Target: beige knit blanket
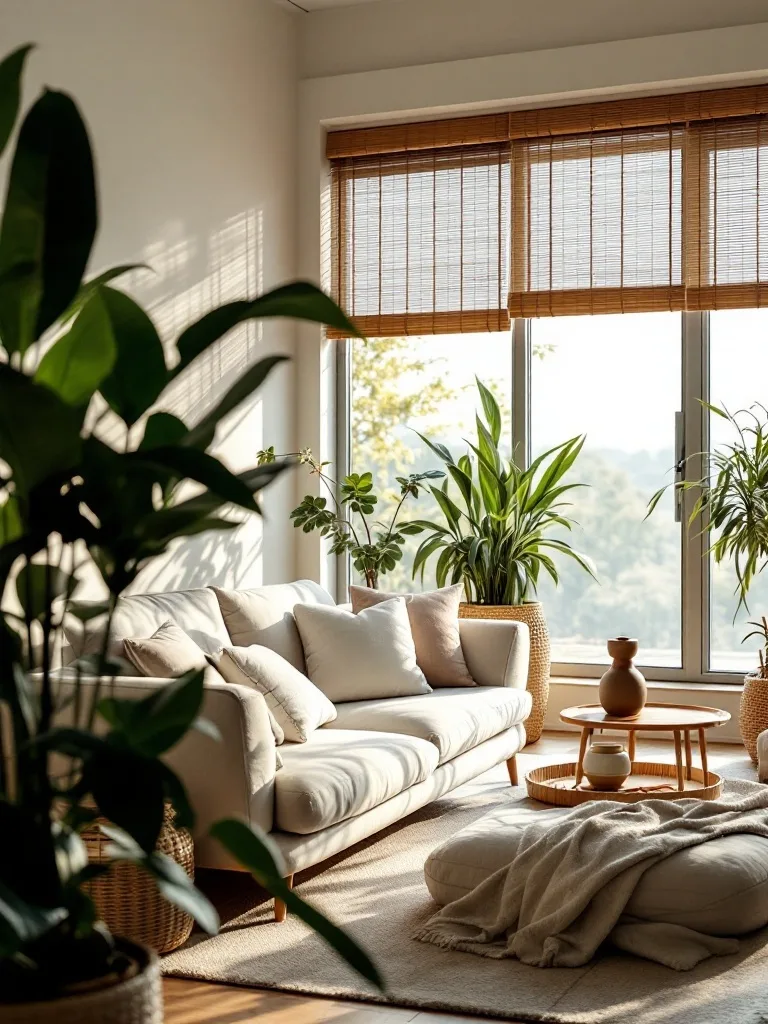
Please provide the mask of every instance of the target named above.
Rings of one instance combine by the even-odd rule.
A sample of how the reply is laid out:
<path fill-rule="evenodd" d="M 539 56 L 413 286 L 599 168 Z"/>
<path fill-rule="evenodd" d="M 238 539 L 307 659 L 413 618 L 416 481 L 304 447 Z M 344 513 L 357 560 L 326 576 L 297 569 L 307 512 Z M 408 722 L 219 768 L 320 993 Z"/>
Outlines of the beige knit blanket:
<path fill-rule="evenodd" d="M 607 938 L 621 949 L 685 971 L 706 957 L 737 952 L 738 941 L 705 935 L 682 926 L 642 921 L 622 915 L 642 874 L 660 860 L 681 850 L 733 833 L 751 833 L 768 837 L 768 787 L 748 782 L 731 782 L 728 793 L 718 801 L 680 800 L 650 800 L 629 804 L 601 800 L 583 804 L 555 823 L 530 824 L 522 833 L 513 859 L 465 896 L 441 909 L 413 937 L 421 941 L 496 958 L 515 957 L 527 964 L 542 967 L 581 966 L 588 962 Z"/>

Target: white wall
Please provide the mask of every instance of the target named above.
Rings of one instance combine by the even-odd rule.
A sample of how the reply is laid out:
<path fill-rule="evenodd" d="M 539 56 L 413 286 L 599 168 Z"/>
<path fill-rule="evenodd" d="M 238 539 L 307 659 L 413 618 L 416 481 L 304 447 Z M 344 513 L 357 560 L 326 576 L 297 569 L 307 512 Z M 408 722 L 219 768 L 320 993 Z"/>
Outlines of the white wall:
<path fill-rule="evenodd" d="M 73 92 L 90 126 L 100 174 L 102 225 L 91 268 L 93 272 L 118 262 L 147 261 L 157 273 L 136 275 L 130 287 L 151 310 L 164 338 L 175 337 L 186 323 L 217 302 L 256 293 L 296 276 L 296 17 L 269 0 L 1 0 L 0 35 L 3 53 L 28 40 L 39 44 L 28 65 L 26 101 L 45 83 Z M 152 590 L 205 584 L 244 585 L 287 580 L 294 577 L 294 537 L 287 515 L 293 506 L 293 482 L 285 480 L 266 495 L 267 524 L 255 518 L 225 538 L 211 534 L 186 542 L 168 559 L 147 569 L 135 589 Z M 295 351 L 295 326 L 274 321 L 233 333 L 218 349 L 205 356 L 170 396 L 170 410 L 192 422 L 216 400 L 246 364 L 266 353 Z M 290 451 L 295 443 L 294 369 L 280 368 L 256 397 L 221 426 L 218 451 L 235 470 L 254 464 L 254 453 L 266 443 Z"/>
<path fill-rule="evenodd" d="M 317 11 L 301 18 L 300 69 L 306 78 L 540 50 L 762 22 L 768 13 L 767 0 L 544 0 L 538 4 L 526 0 L 391 0 Z"/>

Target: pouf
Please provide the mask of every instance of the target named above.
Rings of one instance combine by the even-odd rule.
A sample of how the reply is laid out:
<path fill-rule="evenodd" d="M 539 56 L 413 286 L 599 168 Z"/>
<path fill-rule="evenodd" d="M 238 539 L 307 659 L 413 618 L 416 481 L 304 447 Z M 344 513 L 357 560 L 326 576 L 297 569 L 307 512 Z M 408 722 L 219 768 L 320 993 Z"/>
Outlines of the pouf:
<path fill-rule="evenodd" d="M 683 925 L 704 933 L 719 936 L 738 936 L 768 925 L 768 838 L 749 834 L 735 834 L 715 839 L 678 852 L 662 860 L 645 872 L 626 908 L 626 913 L 642 919 Z M 438 904 L 444 905 L 460 898 L 513 859 L 524 828 L 533 821 L 557 820 L 570 812 L 570 808 L 537 808 L 520 803 L 491 812 L 466 827 L 433 851 L 425 863 L 425 880 L 430 894 Z"/>

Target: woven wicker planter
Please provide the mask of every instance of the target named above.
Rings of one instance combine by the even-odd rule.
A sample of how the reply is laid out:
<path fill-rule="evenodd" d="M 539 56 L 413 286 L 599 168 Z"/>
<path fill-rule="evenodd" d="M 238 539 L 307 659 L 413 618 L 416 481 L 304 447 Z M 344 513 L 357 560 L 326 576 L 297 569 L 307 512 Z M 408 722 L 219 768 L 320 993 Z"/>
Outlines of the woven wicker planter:
<path fill-rule="evenodd" d="M 530 633 L 530 657 L 527 688 L 531 695 L 533 704 L 531 714 L 525 723 L 526 743 L 536 742 L 541 737 L 548 702 L 550 669 L 550 640 L 546 621 L 541 603 L 537 602 L 530 602 L 522 605 L 490 605 L 461 603 L 459 609 L 459 618 L 473 618 L 524 622 L 528 625 Z"/>
<path fill-rule="evenodd" d="M 745 678 L 740 704 L 739 724 L 743 742 L 753 762 L 757 765 L 757 738 L 760 733 L 768 728 L 768 680 L 755 674 L 748 674 Z"/>
<path fill-rule="evenodd" d="M 162 1024 L 164 1016 L 159 962 L 154 952 L 118 939 L 118 947 L 137 961 L 140 970 L 133 977 L 101 988 L 52 1000 L 30 1003 L 0 1004 L 0 1020 L 5 1024 Z"/>
<path fill-rule="evenodd" d="M 86 889 L 94 901 L 101 917 L 113 934 L 125 936 L 162 954 L 177 948 L 188 939 L 193 927 L 193 918 L 162 897 L 154 881 L 147 873 L 130 863 L 113 863 L 109 872 L 87 883 Z M 194 878 L 194 849 L 190 832 L 175 827 L 171 805 L 167 804 L 157 848 L 181 865 L 190 878 Z M 108 860 L 105 850 L 110 841 L 98 826 L 100 821 L 106 824 L 106 819 L 100 819 L 81 833 L 91 863 L 99 863 Z"/>

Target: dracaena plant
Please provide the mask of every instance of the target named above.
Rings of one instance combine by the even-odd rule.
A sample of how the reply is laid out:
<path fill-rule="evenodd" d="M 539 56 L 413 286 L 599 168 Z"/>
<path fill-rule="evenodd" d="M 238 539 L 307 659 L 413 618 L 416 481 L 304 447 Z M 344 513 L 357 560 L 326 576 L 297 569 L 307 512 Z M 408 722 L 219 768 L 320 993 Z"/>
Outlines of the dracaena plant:
<path fill-rule="evenodd" d="M 594 578 L 591 562 L 558 533 L 573 529 L 566 496 L 584 484 L 563 482 L 583 447 L 585 437 L 575 437 L 548 450 L 523 470 L 499 452 L 502 427 L 501 413 L 492 392 L 478 379 L 477 384 L 484 416 L 476 415 L 477 438 L 468 444 L 469 451 L 456 458 L 447 447 L 418 434 L 424 443 L 445 465 L 448 475 L 442 487 L 430 487 L 444 522 L 417 521 L 414 525 L 427 534 L 420 544 L 413 562 L 413 577 L 424 574 L 425 564 L 434 559 L 438 587 L 463 582 L 467 601 L 486 605 L 514 605 L 535 599 L 540 578 L 544 575 L 559 583 L 557 561 L 563 557 L 574 561 Z"/>
<path fill-rule="evenodd" d="M 204 677 L 197 670 L 167 683 L 142 700 L 120 699 L 110 685 L 121 665 L 106 656 L 109 625 L 119 594 L 178 537 L 236 527 L 241 514 L 259 514 L 258 492 L 287 467 L 267 464 L 235 475 L 209 451 L 219 422 L 261 384 L 281 357 L 270 357 L 252 365 L 199 422 L 191 425 L 163 409 L 167 387 L 237 323 L 282 315 L 354 330 L 333 301 L 309 284 L 299 283 L 213 309 L 177 337 L 170 366 L 153 321 L 135 300 L 109 283 L 127 268 L 120 267 L 87 281 L 83 279 L 98 224 L 95 176 L 87 129 L 71 96 L 46 90 L 23 117 L 11 161 L 0 229 L 0 597 L 0 883 L 0 1001 L 52 997 L 79 983 L 119 972 L 122 958 L 83 885 L 106 867 L 89 865 L 79 830 L 97 818 L 108 818 L 112 860 L 130 860 L 154 877 L 164 896 L 191 913 L 209 933 L 218 929 L 217 913 L 179 866 L 156 850 L 166 800 L 174 807 L 177 825 L 193 827 L 195 816 L 182 783 L 162 758 L 192 728 L 212 729 L 200 720 Z M 377 970 L 357 944 L 285 886 L 278 860 L 266 836 L 236 820 L 221 820 L 211 832 L 235 858 L 364 975 L 378 984 Z M 93 664 L 65 677 L 52 669 L 52 652 L 65 614 L 87 618 L 96 611 L 106 618 L 103 648 Z M 28 47 L 0 62 L 0 154 L 8 143 L 19 115 L 20 82 Z M 102 578 L 105 597 L 101 605 L 78 608 L 75 594 L 86 563 Z M 121 426 L 119 447 L 112 446 L 92 427 L 106 414 Z M 197 494 L 182 501 L 178 483 L 197 484 Z"/>
<path fill-rule="evenodd" d="M 307 533 L 317 530 L 330 541 L 330 553 L 338 555 L 349 553 L 354 567 L 369 588 L 377 588 L 380 577 L 393 570 L 401 559 L 406 536 L 421 533 L 421 526 L 397 522 L 408 498 L 418 499 L 426 481 L 444 477 L 443 471 L 433 470 L 395 478 L 400 490 L 393 514 L 384 522 L 374 518 L 379 499 L 374 489 L 372 472 L 348 474 L 338 483 L 325 469 L 331 463 L 317 461 L 310 448 L 280 456 L 275 455 L 274 445 L 257 453 L 258 466 L 284 464 L 294 461 L 309 467 L 310 473 L 317 476 L 327 495 L 306 495 L 291 514 L 294 526 Z"/>

